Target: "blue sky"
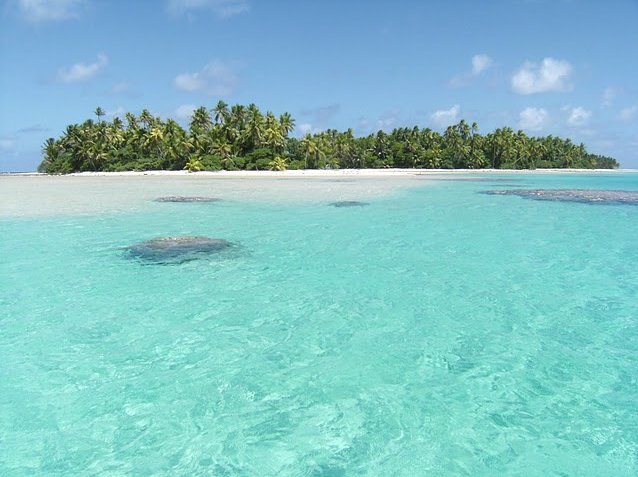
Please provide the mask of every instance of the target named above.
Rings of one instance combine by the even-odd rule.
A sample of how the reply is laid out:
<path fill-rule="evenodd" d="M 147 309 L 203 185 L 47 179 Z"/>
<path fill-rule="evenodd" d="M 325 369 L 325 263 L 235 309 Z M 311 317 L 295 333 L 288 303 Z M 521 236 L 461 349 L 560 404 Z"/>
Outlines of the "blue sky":
<path fill-rule="evenodd" d="M 113 115 L 146 108 L 163 117 L 173 117 L 185 124 L 194 105 L 212 107 L 220 98 L 229 103 L 257 103 L 262 110 L 289 111 L 297 121 L 296 134 L 328 128 L 354 128 L 357 134 L 415 124 L 440 130 L 462 118 L 479 123 L 483 134 L 505 124 L 535 135 L 558 134 L 586 144 L 591 152 L 615 156 L 626 167 L 638 168 L 638 2 L 634 0 L 387 1 L 288 0 L 5 0 L 0 6 L 0 170 L 34 170 L 40 160 L 40 146 L 47 137 L 57 137 L 67 124 L 87 119 L 98 105 Z"/>

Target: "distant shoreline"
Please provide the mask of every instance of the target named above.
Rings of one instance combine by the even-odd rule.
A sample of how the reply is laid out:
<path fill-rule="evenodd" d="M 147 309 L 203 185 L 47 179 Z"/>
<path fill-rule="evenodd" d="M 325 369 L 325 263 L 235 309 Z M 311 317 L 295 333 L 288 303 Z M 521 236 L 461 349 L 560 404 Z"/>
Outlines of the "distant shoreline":
<path fill-rule="evenodd" d="M 199 177 L 228 177 L 232 178 L 247 177 L 257 178 L 278 177 L 302 178 L 352 176 L 367 177 L 400 176 L 457 174 L 548 174 L 561 173 L 565 174 L 614 173 L 638 173 L 638 169 L 576 169 L 559 168 L 555 169 L 405 169 L 309 169 L 277 171 L 266 170 L 262 171 L 248 170 L 224 171 L 203 171 L 195 172 L 164 170 L 105 172 L 80 172 L 65 174 L 50 174 L 34 172 L 14 172 L 0 173 L 0 176 L 41 177 L 93 177 L 144 176 Z"/>

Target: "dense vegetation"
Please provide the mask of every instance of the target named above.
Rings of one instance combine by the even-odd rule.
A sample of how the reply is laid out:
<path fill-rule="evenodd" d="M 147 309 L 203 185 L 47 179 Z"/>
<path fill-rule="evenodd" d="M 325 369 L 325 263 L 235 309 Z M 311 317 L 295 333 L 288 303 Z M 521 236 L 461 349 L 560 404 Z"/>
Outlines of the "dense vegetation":
<path fill-rule="evenodd" d="M 382 131 L 363 137 L 355 137 L 352 128 L 343 133 L 332 129 L 316 134 L 308 134 L 302 139 L 288 137 L 294 128 L 294 121 L 288 112 L 277 117 L 270 112 L 262 114 L 255 104 L 229 106 L 220 100 L 212 111 L 202 107 L 195 110 L 187 130 L 171 119 L 164 121 L 145 110 L 138 116 L 128 112 L 125 116 L 126 122 L 117 117 L 110 121 L 103 121 L 104 110 L 96 108 L 97 121 L 88 120 L 81 124 L 69 125 L 59 139 L 49 138 L 43 146 L 44 159 L 37 170 L 49 173 L 66 173 L 80 171 L 167 170 L 218 170 L 222 169 L 273 170 L 313 168 L 499 168 L 506 169 L 561 168 L 613 168 L 619 166 L 615 159 L 588 153 L 583 144 L 577 145 L 566 139 L 552 136 L 532 137 L 507 127 L 500 128 L 484 136 L 478 133 L 478 126 L 461 120 L 458 124 L 450 126 L 441 134 L 428 128 L 398 128 L 389 133 Z"/>

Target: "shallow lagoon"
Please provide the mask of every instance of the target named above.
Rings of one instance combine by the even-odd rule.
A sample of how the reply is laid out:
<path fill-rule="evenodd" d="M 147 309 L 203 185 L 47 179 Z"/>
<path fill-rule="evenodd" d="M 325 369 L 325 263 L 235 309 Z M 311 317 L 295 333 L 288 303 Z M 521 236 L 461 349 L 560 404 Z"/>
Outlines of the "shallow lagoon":
<path fill-rule="evenodd" d="M 59 178 L 32 186 L 37 178 L 23 178 L 19 188 L 1 177 L 0 306 L 0 475 L 310 475 L 314 476 L 581 475 L 635 476 L 638 471 L 638 252 L 638 209 L 634 206 L 535 201 L 513 196 L 480 194 L 483 190 L 516 187 L 638 190 L 638 175 L 506 175 L 503 181 L 431 181 L 427 177 L 359 178 L 344 183 L 315 179 L 280 180 L 172 178 Z M 236 254 L 210 256 L 173 266 L 143 264 L 127 258 L 124 248 L 156 236 L 215 236 L 239 245 Z M 152 199 L 171 195 L 221 197 L 214 203 L 157 203 Z M 367 207 L 331 207 L 334 201 L 363 201 Z"/>

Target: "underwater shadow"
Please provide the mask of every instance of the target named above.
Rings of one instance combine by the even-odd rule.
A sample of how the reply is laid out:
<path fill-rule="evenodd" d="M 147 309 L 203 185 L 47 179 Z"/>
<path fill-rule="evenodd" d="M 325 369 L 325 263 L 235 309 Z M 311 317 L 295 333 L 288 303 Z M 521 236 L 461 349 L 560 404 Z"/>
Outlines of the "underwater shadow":
<path fill-rule="evenodd" d="M 612 190 L 565 189 L 519 189 L 517 190 L 494 190 L 482 191 L 479 193 L 490 195 L 515 196 L 533 200 L 561 202 L 572 202 L 588 204 L 611 205 L 638 205 L 638 191 Z"/>
<path fill-rule="evenodd" d="M 240 246 L 224 239 L 195 236 L 174 236 L 172 237 L 159 237 L 137 243 L 123 249 L 126 258 L 147 265 L 177 265 L 195 260 L 215 258 L 227 258 L 234 257 L 241 248 Z"/>

